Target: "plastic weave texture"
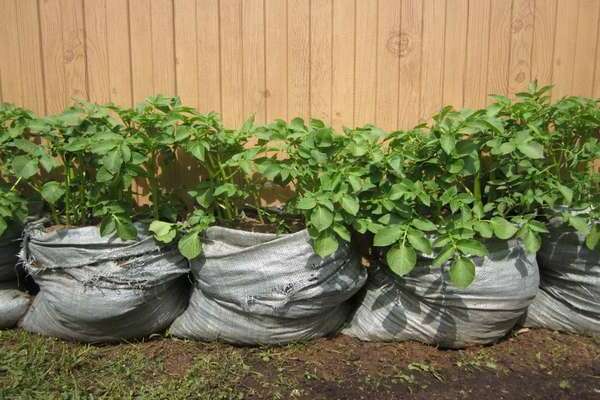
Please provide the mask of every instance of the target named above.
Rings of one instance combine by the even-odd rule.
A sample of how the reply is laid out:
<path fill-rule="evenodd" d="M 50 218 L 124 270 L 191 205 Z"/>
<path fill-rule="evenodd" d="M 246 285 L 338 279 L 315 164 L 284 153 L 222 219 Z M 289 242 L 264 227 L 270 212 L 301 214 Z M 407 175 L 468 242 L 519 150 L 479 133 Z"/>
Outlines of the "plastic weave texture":
<path fill-rule="evenodd" d="M 195 285 L 188 308 L 170 327 L 172 335 L 206 341 L 223 341 L 243 345 L 278 344 L 306 340 L 331 334 L 337 331 L 347 318 L 350 311 L 348 301 L 365 283 L 367 276 L 366 270 L 361 266 L 358 256 L 344 243 L 333 255 L 322 258 L 314 253 L 307 230 L 291 234 L 280 235 L 248 232 L 218 227 L 212 227 L 207 230 L 203 247 L 203 256 L 191 264 Z"/>
<path fill-rule="evenodd" d="M 528 306 L 535 297 L 539 281 L 539 273 L 535 257 L 527 254 L 516 241 L 508 242 L 490 241 L 486 244 L 490 256 L 475 259 L 476 273 L 474 282 L 465 289 L 456 288 L 450 283 L 447 264 L 442 271 L 431 266 L 432 258 L 421 258 L 413 271 L 406 276 L 398 277 L 385 266 L 375 266 L 370 272 L 368 281 L 357 309 L 342 333 L 367 341 L 404 341 L 413 340 L 446 348 L 461 348 L 469 345 L 492 343 L 504 337 L 524 315 Z"/>
<path fill-rule="evenodd" d="M 534 301 L 528 309 L 525 326 L 532 327 L 538 327 L 573 333 L 592 335 L 600 335 L 600 251 L 596 250 L 592 251 L 585 246 L 584 237 L 571 229 L 554 224 L 549 235 L 545 237 L 541 248 L 538 253 L 538 260 L 540 267 L 540 288 Z"/>
<path fill-rule="evenodd" d="M 160 248 L 141 224 L 137 225 L 139 234 L 137 241 L 122 241 L 117 236 L 101 237 L 98 227 L 87 227 L 63 229 L 47 232 L 41 224 L 30 224 L 26 229 L 21 257 L 26 270 L 40 287 L 40 291 L 19 326 L 31 332 L 84 342 L 110 342 L 149 335 L 165 329 L 186 307 L 189 297 L 188 280 L 185 276 L 189 271 L 188 263 L 176 250 Z"/>

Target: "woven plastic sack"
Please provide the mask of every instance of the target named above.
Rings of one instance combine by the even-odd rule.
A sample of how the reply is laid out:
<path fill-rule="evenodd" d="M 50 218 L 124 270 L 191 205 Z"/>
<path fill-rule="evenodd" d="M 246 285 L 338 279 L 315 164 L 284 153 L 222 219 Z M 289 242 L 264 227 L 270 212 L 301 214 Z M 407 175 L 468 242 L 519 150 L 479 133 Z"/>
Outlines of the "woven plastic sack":
<path fill-rule="evenodd" d="M 27 294 L 17 289 L 17 284 L 16 280 L 11 282 L 0 282 L 0 329 L 5 329 L 15 327 L 17 323 L 23 316 L 26 312 L 31 302 L 31 297 Z"/>
<path fill-rule="evenodd" d="M 553 223 L 550 234 L 544 238 L 542 246 L 538 253 L 538 260 L 540 267 L 540 287 L 534 302 L 530 305 L 525 322 L 526 327 L 536 327 L 581 334 L 596 335 L 600 334 L 600 251 L 591 251 L 585 246 L 584 237 L 573 230 Z"/>
<path fill-rule="evenodd" d="M 31 332 L 73 340 L 88 342 L 108 342 L 144 336 L 164 330 L 185 309 L 189 296 L 186 274 L 189 270 L 187 261 L 175 250 L 160 249 L 143 225 L 138 225 L 138 241 L 123 241 L 116 237 L 102 237 L 97 227 L 87 227 L 47 231 L 39 224 L 32 224 L 26 228 L 22 258 L 27 272 L 32 276 L 41 289 L 20 325 Z"/>
<path fill-rule="evenodd" d="M 475 259 L 476 273 L 474 282 L 465 289 L 456 288 L 451 284 L 445 267 L 443 273 L 438 269 L 431 267 L 431 259 L 422 258 L 411 273 L 401 278 L 395 275 L 386 267 L 375 266 L 370 272 L 368 281 L 357 309 L 342 333 L 367 341 L 402 341 L 413 340 L 446 348 L 460 348 L 468 345 L 492 343 L 504 337 L 522 317 L 535 296 L 539 280 L 538 267 L 534 256 L 526 254 L 523 248 L 515 242 L 490 241 L 486 244 L 490 253 L 488 257 Z"/>
<path fill-rule="evenodd" d="M 171 325 L 170 331 L 174 336 L 210 341 L 218 340 L 238 344 L 280 344 L 311 339 L 335 333 L 346 319 L 350 310 L 347 300 L 361 288 L 366 280 L 367 275 L 358 258 L 347 245 L 341 245 L 336 253 L 323 259 L 314 253 L 307 230 L 291 234 L 279 235 L 247 232 L 218 227 L 212 227 L 206 232 L 202 258 L 191 264 L 195 285 L 188 309 Z"/>

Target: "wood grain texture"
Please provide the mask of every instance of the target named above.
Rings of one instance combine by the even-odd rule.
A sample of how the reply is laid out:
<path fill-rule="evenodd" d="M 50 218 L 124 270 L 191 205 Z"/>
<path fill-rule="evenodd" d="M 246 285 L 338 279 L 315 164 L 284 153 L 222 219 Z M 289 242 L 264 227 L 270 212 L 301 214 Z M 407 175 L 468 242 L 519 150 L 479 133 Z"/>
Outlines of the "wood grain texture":
<path fill-rule="evenodd" d="M 423 42 L 422 38 L 423 28 L 423 2 L 420 0 L 405 0 L 402 2 L 400 32 L 398 50 L 399 57 L 398 114 L 398 128 L 405 129 L 410 128 L 420 118 L 421 112 L 421 101 L 420 94 L 422 82 L 422 68 L 423 64 L 422 60 Z"/>
<path fill-rule="evenodd" d="M 342 0 L 333 0 L 333 17 L 332 26 L 333 32 L 332 47 L 332 123 L 334 127 L 339 129 L 344 126 L 350 127 L 354 125 L 354 94 L 355 82 L 354 78 L 355 66 L 355 45 L 356 41 L 355 32 L 355 26 L 356 10 L 354 1 Z"/>
<path fill-rule="evenodd" d="M 182 96 L 183 101 L 204 112 L 219 111 L 228 126 L 237 126 L 253 114 L 259 123 L 279 118 L 316 117 L 331 123 L 337 128 L 375 123 L 386 129 L 408 128 L 428 119 L 445 104 L 476 108 L 489 102 L 488 94 L 507 94 L 524 89 L 530 80 L 554 85 L 553 98 L 569 95 L 600 96 L 600 0 L 0 0 L 0 100 L 15 102 L 43 114 L 59 112 L 78 98 L 131 105 L 157 93 Z"/>

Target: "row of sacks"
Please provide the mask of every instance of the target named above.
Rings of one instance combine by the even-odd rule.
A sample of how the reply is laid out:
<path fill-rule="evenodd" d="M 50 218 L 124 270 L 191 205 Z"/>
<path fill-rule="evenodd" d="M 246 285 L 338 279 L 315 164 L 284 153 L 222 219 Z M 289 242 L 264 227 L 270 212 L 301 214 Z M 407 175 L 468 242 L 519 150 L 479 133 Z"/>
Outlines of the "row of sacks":
<path fill-rule="evenodd" d="M 384 341 L 414 340 L 450 348 L 496 342 L 519 324 L 584 334 L 600 334 L 600 254 L 586 249 L 580 236 L 557 226 L 538 254 L 541 276 L 535 257 L 526 254 L 518 242 L 488 242 L 489 256 L 478 260 L 475 281 L 466 290 L 453 287 L 445 273 L 429 267 L 431 260 L 423 258 L 409 276 L 398 278 L 382 266 L 362 267 L 359 256 L 348 246 L 343 246 L 332 256 L 323 259 L 314 254 L 307 231 L 286 235 L 253 233 L 217 227 L 207 229 L 202 257 L 190 264 L 174 249 L 160 248 L 141 225 L 139 241 L 124 242 L 117 238 L 102 238 L 96 227 L 89 227 L 48 231 L 41 223 L 28 225 L 23 237 L 21 259 L 26 270 L 41 288 L 28 310 L 29 296 L 22 294 L 26 304 L 11 314 L 5 306 L 11 302 L 0 294 L 0 322 L 5 315 L 12 315 L 13 323 L 31 332 L 85 342 L 109 342 L 141 337 L 166 330 L 176 336 L 207 341 L 217 340 L 238 344 L 280 344 L 311 339 L 340 332 L 363 340 Z M 9 247 L 0 247 L 1 252 L 10 252 Z"/>

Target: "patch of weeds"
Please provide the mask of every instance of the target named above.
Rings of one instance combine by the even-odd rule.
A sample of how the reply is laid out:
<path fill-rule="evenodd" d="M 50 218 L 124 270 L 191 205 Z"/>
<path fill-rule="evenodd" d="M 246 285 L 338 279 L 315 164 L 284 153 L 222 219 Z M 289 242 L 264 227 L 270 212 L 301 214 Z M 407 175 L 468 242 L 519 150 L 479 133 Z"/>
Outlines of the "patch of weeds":
<path fill-rule="evenodd" d="M 429 364 L 414 362 L 409 364 L 407 368 L 412 371 L 417 371 L 425 373 L 430 374 L 436 379 L 441 382 L 445 381 L 444 380 L 443 376 L 441 375 L 435 367 Z"/>
<path fill-rule="evenodd" d="M 472 356 L 468 356 L 466 353 L 463 357 L 456 362 L 456 366 L 470 370 L 478 370 L 487 369 L 496 371 L 498 370 L 502 370 L 502 367 L 498 365 L 496 359 L 487 352 L 482 350 L 478 352 Z"/>

